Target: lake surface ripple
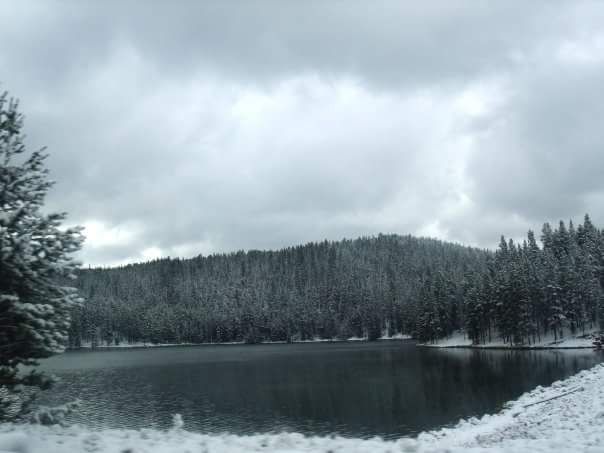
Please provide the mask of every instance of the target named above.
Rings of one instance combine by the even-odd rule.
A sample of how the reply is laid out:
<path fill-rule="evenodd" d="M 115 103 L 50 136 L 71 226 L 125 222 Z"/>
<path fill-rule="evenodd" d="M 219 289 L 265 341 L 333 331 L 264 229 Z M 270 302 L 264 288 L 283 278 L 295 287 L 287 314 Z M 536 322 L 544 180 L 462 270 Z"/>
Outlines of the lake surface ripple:
<path fill-rule="evenodd" d="M 418 348 L 410 341 L 384 341 L 373 343 L 340 343 L 194 346 L 159 348 L 84 351 L 71 351 L 44 361 L 43 367 L 59 377 L 60 381 L 40 402 L 48 405 L 81 399 L 82 407 L 69 421 L 96 428 L 170 428 L 173 413 L 183 415 L 186 429 L 197 432 L 246 434 L 291 431 L 312 435 L 340 434 L 345 436 L 397 438 L 456 423 L 459 419 L 499 411 L 504 403 L 539 385 L 548 385 L 603 361 L 602 354 L 589 350 L 559 350 L 521 351 Z"/>

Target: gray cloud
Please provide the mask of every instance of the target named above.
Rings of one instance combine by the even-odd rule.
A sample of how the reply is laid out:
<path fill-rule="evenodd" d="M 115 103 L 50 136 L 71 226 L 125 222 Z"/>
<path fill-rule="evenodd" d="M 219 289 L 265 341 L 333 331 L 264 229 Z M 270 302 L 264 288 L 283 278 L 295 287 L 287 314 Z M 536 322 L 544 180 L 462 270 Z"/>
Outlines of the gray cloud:
<path fill-rule="evenodd" d="M 481 134 L 474 157 L 470 161 L 468 175 L 474 182 L 473 199 L 486 211 L 499 212 L 505 215 L 515 214 L 525 219 L 528 224 L 535 226 L 546 220 L 579 219 L 589 210 L 600 222 L 604 221 L 604 212 L 598 204 L 593 203 L 593 197 L 604 194 L 601 176 L 604 172 L 604 133 L 599 123 L 604 113 L 604 98 L 599 87 L 604 79 L 604 47 L 600 46 L 594 59 L 586 59 L 576 54 L 570 62 L 560 55 L 560 48 L 553 50 L 552 58 L 545 61 L 540 57 L 535 57 L 531 63 L 536 69 L 513 75 L 513 91 L 499 115 L 497 121 L 487 133 Z"/>
<path fill-rule="evenodd" d="M 588 211 L 603 224 L 603 137 L 600 125 L 604 101 L 599 85 L 604 75 L 604 36 L 600 31 L 604 10 L 600 3 L 576 2 L 553 6 L 548 2 L 478 4 L 474 2 L 435 2 L 422 6 L 387 1 L 371 8 L 368 3 L 254 1 L 229 4 L 222 2 L 161 2 L 29 3 L 5 5 L 0 16 L 0 75 L 3 87 L 22 99 L 30 147 L 49 145 L 51 173 L 58 182 L 49 199 L 49 209 L 69 211 L 71 221 L 87 225 L 89 240 L 81 257 L 86 263 L 106 264 L 145 259 L 158 255 L 191 255 L 239 249 L 279 247 L 311 240 L 387 232 L 423 234 L 484 246 L 496 244 L 499 233 L 517 237 L 546 220 L 581 216 Z"/>

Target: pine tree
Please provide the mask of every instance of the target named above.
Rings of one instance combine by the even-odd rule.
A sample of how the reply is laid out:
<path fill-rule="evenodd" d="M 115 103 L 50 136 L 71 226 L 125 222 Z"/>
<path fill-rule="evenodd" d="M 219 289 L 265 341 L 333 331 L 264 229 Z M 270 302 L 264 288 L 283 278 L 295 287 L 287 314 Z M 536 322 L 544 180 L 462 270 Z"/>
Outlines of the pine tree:
<path fill-rule="evenodd" d="M 36 366 L 36 360 L 62 351 L 67 342 L 71 308 L 79 301 L 75 289 L 64 284 L 73 276 L 78 264 L 68 256 L 79 249 L 83 239 L 79 228 L 61 229 L 61 223 L 65 218 L 65 214 L 43 214 L 41 210 L 47 191 L 52 185 L 44 164 L 47 155 L 41 150 L 27 155 L 21 131 L 23 122 L 22 116 L 18 111 L 18 105 L 4 94 L 0 99 L 0 421 L 14 415 L 15 394 L 21 392 L 25 386 L 30 390 L 36 387 L 44 388 L 50 385 L 50 379 L 34 371 L 27 374 L 18 373 L 19 366 Z M 24 397 L 19 404 L 23 407 Z"/>
<path fill-rule="evenodd" d="M 469 275 L 466 280 L 466 284 L 464 290 L 464 295 L 465 311 L 466 315 L 465 320 L 465 328 L 469 338 L 471 339 L 473 344 L 477 344 L 481 343 L 483 330 L 482 322 L 483 316 L 483 305 L 480 296 L 480 289 L 477 283 L 472 280 L 472 275 Z"/>

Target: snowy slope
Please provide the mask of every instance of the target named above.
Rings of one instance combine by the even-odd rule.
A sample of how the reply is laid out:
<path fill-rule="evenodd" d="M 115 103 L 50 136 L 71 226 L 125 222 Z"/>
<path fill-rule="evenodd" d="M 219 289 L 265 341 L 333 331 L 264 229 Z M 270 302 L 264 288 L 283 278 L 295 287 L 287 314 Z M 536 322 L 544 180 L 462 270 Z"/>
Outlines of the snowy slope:
<path fill-rule="evenodd" d="M 219 453 L 268 452 L 287 453 L 310 452 L 370 452 L 374 453 L 399 452 L 433 453 L 437 452 L 464 453 L 486 451 L 495 453 L 504 452 L 534 453 L 545 452 L 604 452 L 604 365 L 599 365 L 546 388 L 539 387 L 510 403 L 498 414 L 462 421 L 456 427 L 421 434 L 417 439 L 402 439 L 395 441 L 350 439 L 338 437 L 307 437 L 297 434 L 240 436 L 232 435 L 203 435 L 176 429 L 166 432 L 150 430 L 117 430 L 93 431 L 79 427 L 72 428 L 0 425 L 0 451 L 31 453 L 93 452 L 104 453 L 175 453 L 196 452 Z"/>

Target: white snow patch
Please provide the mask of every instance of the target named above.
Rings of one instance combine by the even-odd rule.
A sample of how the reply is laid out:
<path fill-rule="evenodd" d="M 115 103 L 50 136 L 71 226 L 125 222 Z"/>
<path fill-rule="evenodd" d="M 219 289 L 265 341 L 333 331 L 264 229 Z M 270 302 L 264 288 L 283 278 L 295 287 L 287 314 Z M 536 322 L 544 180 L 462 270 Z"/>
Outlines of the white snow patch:
<path fill-rule="evenodd" d="M 549 333 L 545 336 L 542 336 L 540 341 L 534 343 L 518 346 L 512 346 L 496 336 L 492 341 L 483 344 L 473 345 L 471 341 L 463 331 L 458 331 L 449 337 L 438 340 L 432 343 L 421 344 L 421 346 L 443 348 L 463 347 L 484 348 L 510 348 L 537 349 L 541 348 L 556 349 L 570 349 L 593 348 L 594 335 L 598 332 L 598 329 L 591 329 L 583 333 L 572 335 L 569 331 L 565 331 L 562 339 L 554 337 L 553 333 Z"/>
<path fill-rule="evenodd" d="M 383 335 L 378 339 L 381 340 L 409 340 L 413 338 L 409 335 L 407 335 L 400 333 L 396 333 L 391 336 L 385 335 L 387 334 Z"/>
<path fill-rule="evenodd" d="M 180 429 L 182 422 L 170 431 L 142 430 L 110 430 L 96 431 L 76 426 L 70 428 L 4 424 L 0 426 L 0 450 L 18 453 L 55 453 L 92 451 L 100 453 L 138 452 L 155 453 L 175 453 L 196 452 L 219 453 L 268 452 L 281 453 L 338 452 L 356 453 L 365 452 L 378 453 L 395 452 L 436 453 L 476 453 L 480 452 L 507 453 L 583 452 L 588 453 L 602 452 L 604 444 L 604 363 L 564 380 L 556 382 L 547 388 L 539 387 L 507 404 L 500 413 L 461 421 L 454 427 L 423 433 L 415 439 L 410 438 L 388 441 L 377 438 L 367 440 L 338 437 L 308 437 L 294 433 L 241 436 L 233 435 L 208 435 L 193 433 Z"/>
<path fill-rule="evenodd" d="M 452 336 L 438 340 L 434 343 L 429 343 L 423 344 L 420 346 L 441 347 L 439 348 L 454 347 L 469 347 L 472 343 L 470 339 L 462 332 L 455 332 Z"/>

